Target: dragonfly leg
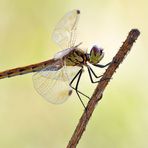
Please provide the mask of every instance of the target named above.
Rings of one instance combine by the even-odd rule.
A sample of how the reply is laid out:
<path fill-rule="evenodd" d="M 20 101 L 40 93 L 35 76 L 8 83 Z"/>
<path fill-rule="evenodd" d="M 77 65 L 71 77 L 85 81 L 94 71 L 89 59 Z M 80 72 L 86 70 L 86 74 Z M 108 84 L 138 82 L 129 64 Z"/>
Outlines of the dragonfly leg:
<path fill-rule="evenodd" d="M 97 76 L 93 70 L 90 66 L 87 66 L 88 70 L 90 70 L 90 72 L 92 72 L 95 77 L 96 78 L 100 78 L 104 75 Z"/>
<path fill-rule="evenodd" d="M 112 62 L 110 62 L 104 65 L 100 64 L 95 64 L 94 66 L 102 68 L 109 66 Z"/>
<path fill-rule="evenodd" d="M 72 84 L 76 78 L 78 77 L 78 75 L 80 75 L 80 73 L 82 74 L 82 69 L 76 74 L 76 76 L 72 79 L 72 81 L 70 82 L 70 84 L 69 84 L 72 89 L 76 90 L 76 87 L 73 87 Z M 77 89 L 77 92 L 78 92 L 89 99 L 91 98 L 86 95 Z M 76 82 L 79 83 L 79 82 Z M 81 76 L 80 77 L 81 77 Z M 77 80 L 78 81 L 78 80 Z M 79 80 L 80 81 L 80 80 Z"/>
<path fill-rule="evenodd" d="M 97 76 L 93 70 L 90 66 L 87 66 L 88 71 L 90 78 L 91 82 L 93 83 L 97 83 L 103 81 L 103 80 L 100 80 L 94 81 L 92 77 L 92 73 L 96 78 L 100 78 L 104 75 Z M 108 78 L 104 79 L 104 80 L 109 79 L 111 78 Z"/>
<path fill-rule="evenodd" d="M 78 89 L 78 85 L 80 81 L 81 76 L 83 71 L 83 69 L 80 69 L 80 70 L 72 80 L 69 85 L 70 85 L 71 88 L 75 90 L 79 98 L 79 99 L 81 102 L 84 108 L 86 109 L 86 108 L 80 96 L 81 93 L 82 95 L 90 99 L 89 97 L 80 91 Z M 78 77 L 78 79 L 76 83 L 76 86 L 74 87 L 73 88 L 72 84 L 77 77 Z M 79 93 L 80 93 L 80 94 L 79 94 Z"/>

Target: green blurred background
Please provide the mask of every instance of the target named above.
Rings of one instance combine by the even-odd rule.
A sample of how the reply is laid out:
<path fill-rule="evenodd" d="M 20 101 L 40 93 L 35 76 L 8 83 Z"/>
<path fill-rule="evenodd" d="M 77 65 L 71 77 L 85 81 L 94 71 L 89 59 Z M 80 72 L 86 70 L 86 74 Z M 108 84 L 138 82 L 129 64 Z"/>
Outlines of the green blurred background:
<path fill-rule="evenodd" d="M 105 52 L 105 56 L 101 63 L 104 64 L 110 61 L 124 41 L 131 28 L 138 28 L 142 33 L 134 45 L 130 53 L 117 71 L 104 93 L 103 99 L 98 105 L 78 146 L 80 148 L 109 148 L 147 148 L 148 130 L 148 99 L 147 94 L 148 88 L 147 84 L 148 80 L 147 76 L 148 72 L 148 46 L 147 42 L 148 38 L 148 2 L 145 0 L 130 1 L 126 0 L 90 0 L 65 0 L 61 1 L 57 0 L 0 0 L 0 71 L 8 69 L 35 63 L 52 58 L 57 51 L 62 50 L 51 40 L 51 34 L 54 27 L 59 20 L 64 14 L 73 9 L 81 9 L 81 17 L 79 22 L 77 43 L 83 41 L 82 47 L 90 49 L 92 45 L 96 44 L 104 48 Z M 74 130 L 83 111 L 83 108 L 74 92 L 67 102 L 61 105 L 54 105 L 47 102 L 39 96 L 33 88 L 32 79 L 32 74 L 31 74 L 0 80 L 0 148 L 62 148 L 66 146 Z M 82 79 L 80 89 L 91 95 L 95 87 L 90 83 L 87 72 Z M 105 70 L 96 69 L 96 73 L 101 74 Z"/>

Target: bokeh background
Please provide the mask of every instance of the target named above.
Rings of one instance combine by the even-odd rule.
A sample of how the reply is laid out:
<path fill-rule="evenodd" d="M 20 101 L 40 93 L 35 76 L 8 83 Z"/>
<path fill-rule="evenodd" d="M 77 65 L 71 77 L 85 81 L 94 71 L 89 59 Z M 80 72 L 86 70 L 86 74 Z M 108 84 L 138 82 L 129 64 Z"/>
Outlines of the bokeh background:
<path fill-rule="evenodd" d="M 65 0 L 61 1 L 57 0 L 0 0 L 0 71 L 8 69 L 35 63 L 46 60 L 53 57 L 53 55 L 61 49 L 52 41 L 51 36 L 54 27 L 61 17 L 70 10 L 77 9 L 81 9 L 81 16 L 78 27 L 78 32 L 77 43 L 83 42 L 82 47 L 90 49 L 92 45 L 96 44 L 104 48 L 105 56 L 101 63 L 104 64 L 110 61 L 124 41 L 131 28 L 138 28 L 142 33 L 134 45 L 130 53 L 117 71 L 104 93 L 103 99 L 98 105 L 78 146 L 80 148 L 99 148 L 128 148 L 148 148 L 148 99 L 147 95 L 148 89 L 148 80 L 147 76 L 148 72 L 148 46 L 147 42 L 148 38 L 148 10 L 147 8 L 148 2 L 145 0 L 130 1 L 126 0 L 78 0 Z M 61 105 L 54 105 L 47 102 L 39 96 L 33 88 L 32 79 L 32 74 L 31 74 L 0 80 L 0 148 L 62 148 L 66 146 L 74 130 L 83 111 L 83 108 L 75 93 L 70 97 L 68 101 Z M 95 86 L 91 84 L 86 71 L 83 77 L 80 87 L 85 93 L 91 96 Z M 104 70 L 95 69 L 97 74 L 102 74 Z M 85 102 L 88 99 L 84 98 Z"/>

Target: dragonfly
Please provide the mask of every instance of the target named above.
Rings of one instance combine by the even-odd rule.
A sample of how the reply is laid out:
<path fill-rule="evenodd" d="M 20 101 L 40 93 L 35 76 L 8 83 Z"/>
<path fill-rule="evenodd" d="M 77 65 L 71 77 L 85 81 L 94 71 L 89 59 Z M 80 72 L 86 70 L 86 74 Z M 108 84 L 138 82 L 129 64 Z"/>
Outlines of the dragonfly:
<path fill-rule="evenodd" d="M 93 83 L 97 83 L 100 81 L 95 81 L 93 80 L 93 76 L 97 78 L 99 78 L 102 76 L 97 76 L 93 70 L 90 65 L 92 65 L 98 67 L 103 68 L 109 65 L 110 63 L 103 65 L 98 63 L 102 60 L 104 56 L 104 52 L 102 48 L 98 47 L 95 45 L 91 48 L 90 53 L 87 53 L 86 50 L 80 48 L 81 43 L 80 43 L 76 45 L 76 32 L 80 15 L 80 10 L 78 10 L 74 9 L 66 14 L 64 16 L 58 23 L 55 27 L 54 32 L 53 30 L 52 38 L 55 43 L 59 45 L 59 46 L 62 50 L 55 54 L 55 56 L 51 59 L 39 63 L 7 70 L 2 72 L 0 72 L 0 79 L 6 78 L 7 77 L 9 78 L 14 76 L 21 75 L 33 72 L 34 73 L 32 78 L 33 80 L 34 87 L 39 94 L 44 98 L 51 103 L 56 104 L 60 104 L 66 101 L 72 93 L 72 90 L 75 90 L 76 94 L 77 94 L 79 99 L 84 107 L 85 109 L 85 106 L 82 100 L 81 95 L 86 96 L 84 97 L 90 98 L 82 92 L 78 90 L 79 83 L 83 72 L 84 70 L 84 66 L 87 67 L 88 73 L 90 77 L 91 82 Z M 73 85 L 74 81 L 76 81 L 76 85 L 74 87 Z"/>

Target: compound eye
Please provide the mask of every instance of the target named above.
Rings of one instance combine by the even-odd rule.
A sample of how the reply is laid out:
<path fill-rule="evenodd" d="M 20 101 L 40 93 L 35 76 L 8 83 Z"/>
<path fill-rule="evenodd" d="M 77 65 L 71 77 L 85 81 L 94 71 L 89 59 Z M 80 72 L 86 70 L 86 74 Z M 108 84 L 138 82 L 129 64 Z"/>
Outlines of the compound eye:
<path fill-rule="evenodd" d="M 103 49 L 99 47 L 97 47 L 96 45 L 92 47 L 90 54 L 94 53 L 92 54 L 96 55 L 99 54 L 100 56 L 103 52 Z"/>

